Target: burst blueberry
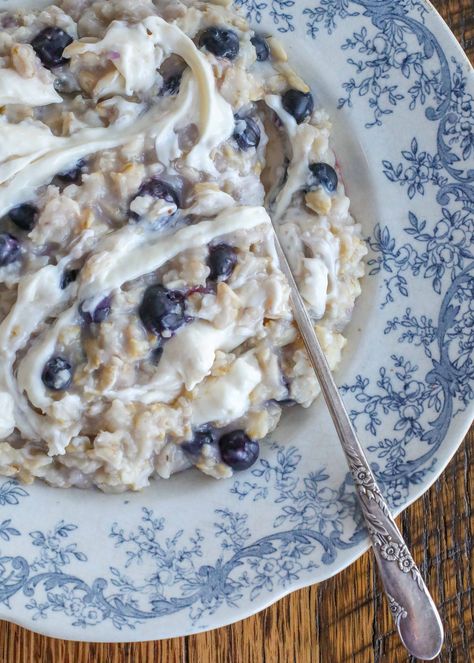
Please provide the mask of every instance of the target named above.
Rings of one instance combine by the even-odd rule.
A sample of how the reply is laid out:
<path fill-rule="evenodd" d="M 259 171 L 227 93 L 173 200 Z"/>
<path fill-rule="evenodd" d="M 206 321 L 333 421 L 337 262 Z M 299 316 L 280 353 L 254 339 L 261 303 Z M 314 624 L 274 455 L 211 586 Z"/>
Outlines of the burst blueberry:
<path fill-rule="evenodd" d="M 269 59 L 270 55 L 270 49 L 267 41 L 262 35 L 256 34 L 251 38 L 251 42 L 255 49 L 256 53 L 257 61 L 261 62 Z"/>
<path fill-rule="evenodd" d="M 261 133 L 260 128 L 256 121 L 252 117 L 248 116 L 242 117 L 236 116 L 235 121 L 236 119 L 233 137 L 240 149 L 245 150 L 258 147 L 261 137 Z"/>
<path fill-rule="evenodd" d="M 186 323 L 185 309 L 185 299 L 183 294 L 177 291 L 170 290 L 159 284 L 147 287 L 142 302 L 139 308 L 139 316 L 143 324 L 148 331 L 157 335 L 164 333 L 174 332 Z"/>
<path fill-rule="evenodd" d="M 238 35 L 233 30 L 215 26 L 211 26 L 201 33 L 199 41 L 199 45 L 204 47 L 210 52 L 216 56 L 233 60 L 237 57 L 240 49 L 240 44 Z"/>
<path fill-rule="evenodd" d="M 60 283 L 60 288 L 63 289 L 67 288 L 71 283 L 75 282 L 80 271 L 76 269 L 72 269 L 70 270 L 65 270 L 62 275 Z"/>
<path fill-rule="evenodd" d="M 222 436 L 219 441 L 219 446 L 223 462 L 236 471 L 246 470 L 254 464 L 258 458 L 259 454 L 259 443 L 251 438 L 242 430 L 235 430 Z"/>
<path fill-rule="evenodd" d="M 231 275 L 234 270 L 237 263 L 237 255 L 234 248 L 226 244 L 219 244 L 210 247 L 209 252 L 208 265 L 210 269 L 209 279 L 212 281 L 226 281 Z"/>
<path fill-rule="evenodd" d="M 309 167 L 311 174 L 309 181 L 309 190 L 313 190 L 319 186 L 323 187 L 327 193 L 332 194 L 336 191 L 338 183 L 338 177 L 336 171 L 329 164 L 320 162 L 311 164 Z"/>
<path fill-rule="evenodd" d="M 142 184 L 138 192 L 137 196 L 150 196 L 157 199 L 162 199 L 169 203 L 173 203 L 179 206 L 179 196 L 175 189 L 167 182 L 157 178 L 152 178 Z"/>
<path fill-rule="evenodd" d="M 208 445 L 215 444 L 217 440 L 217 436 L 216 431 L 211 424 L 205 424 L 194 431 L 193 438 L 189 441 L 184 442 L 181 446 L 188 453 L 193 456 L 199 456 L 204 445 Z"/>
<path fill-rule="evenodd" d="M 21 256 L 21 248 L 20 243 L 16 237 L 8 233 L 0 233 L 0 266 L 4 266 L 14 262 Z"/>
<path fill-rule="evenodd" d="M 19 228 L 26 231 L 31 231 L 36 224 L 38 216 L 38 209 L 34 206 L 30 204 L 23 204 L 10 210 L 9 215 L 10 220 Z"/>
<path fill-rule="evenodd" d="M 132 201 L 139 197 L 149 196 L 156 199 L 161 199 L 170 204 L 175 204 L 178 208 L 180 205 L 180 196 L 173 186 L 160 178 L 154 177 L 144 182 L 140 187 L 136 195 L 132 200 Z M 136 219 L 138 218 L 138 214 L 131 212 L 131 216 Z"/>
<path fill-rule="evenodd" d="M 299 90 L 293 89 L 289 89 L 282 97 L 282 103 L 283 107 L 289 114 L 293 116 L 298 124 L 301 124 L 305 119 L 311 115 L 314 109 L 314 101 L 311 93 L 304 93 Z"/>
<path fill-rule="evenodd" d="M 86 162 L 83 160 L 79 160 L 73 168 L 67 171 L 58 174 L 57 176 L 59 180 L 66 184 L 75 183 L 77 184 L 81 182 L 83 172 Z"/>
<path fill-rule="evenodd" d="M 79 307 L 79 311 L 83 319 L 87 324 L 96 323 L 98 324 L 103 322 L 109 317 L 111 310 L 111 301 L 110 297 L 106 297 L 98 303 L 96 307 L 92 310 L 85 306 L 85 302 L 82 302 Z"/>
<path fill-rule="evenodd" d="M 49 68 L 53 68 L 67 63 L 67 59 L 63 58 L 63 50 L 74 40 L 71 36 L 59 27 L 50 26 L 44 29 L 32 40 L 31 44 L 37 55 L 45 67 Z"/>
<path fill-rule="evenodd" d="M 66 359 L 59 356 L 55 356 L 48 360 L 42 372 L 42 381 L 48 389 L 55 391 L 61 391 L 66 389 L 71 385 L 73 372 L 70 362 Z"/>
<path fill-rule="evenodd" d="M 168 76 L 164 78 L 162 87 L 160 91 L 161 94 L 171 96 L 175 95 L 179 92 L 182 78 L 182 73 L 179 73 Z"/>
<path fill-rule="evenodd" d="M 151 362 L 154 366 L 158 366 L 160 362 L 163 355 L 164 349 L 162 345 L 159 345 L 153 349 L 151 353 Z"/>

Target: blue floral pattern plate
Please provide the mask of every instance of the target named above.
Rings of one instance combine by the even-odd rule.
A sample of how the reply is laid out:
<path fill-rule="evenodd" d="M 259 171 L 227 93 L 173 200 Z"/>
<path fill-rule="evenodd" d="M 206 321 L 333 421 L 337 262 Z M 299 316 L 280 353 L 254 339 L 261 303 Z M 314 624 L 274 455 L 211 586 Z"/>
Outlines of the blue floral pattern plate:
<path fill-rule="evenodd" d="M 420 0 L 238 0 L 234 2 L 262 32 L 279 33 L 295 66 L 312 85 L 317 99 L 333 115 L 335 146 L 356 217 L 361 222 L 370 248 L 367 275 L 349 332 L 349 345 L 337 379 L 377 477 L 395 513 L 420 496 L 437 478 L 457 448 L 472 418 L 474 397 L 474 75 L 460 48 L 433 8 Z M 178 636 L 220 626 L 250 615 L 297 588 L 326 579 L 354 561 L 368 546 L 345 461 L 322 401 L 309 410 L 291 409 L 252 470 L 220 483 L 189 471 L 166 482 L 156 482 L 141 494 L 111 496 L 94 492 L 62 491 L 37 484 L 27 487 L 6 479 L 0 480 L 0 617 L 56 637 L 96 641 L 128 641 Z"/>

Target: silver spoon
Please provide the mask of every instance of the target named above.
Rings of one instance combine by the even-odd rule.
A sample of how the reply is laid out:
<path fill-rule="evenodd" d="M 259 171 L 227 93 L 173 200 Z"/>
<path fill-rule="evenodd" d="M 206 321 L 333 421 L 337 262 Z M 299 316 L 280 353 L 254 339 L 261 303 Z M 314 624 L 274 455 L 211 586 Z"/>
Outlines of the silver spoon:
<path fill-rule="evenodd" d="M 419 659 L 432 660 L 438 655 L 442 647 L 444 636 L 443 628 L 438 611 L 415 563 L 382 495 L 351 422 L 304 304 L 285 254 L 275 231 L 274 233 L 276 249 L 282 269 L 290 285 L 292 305 L 294 316 L 332 418 L 349 465 L 374 553 L 389 605 L 402 641 L 408 652 Z"/>

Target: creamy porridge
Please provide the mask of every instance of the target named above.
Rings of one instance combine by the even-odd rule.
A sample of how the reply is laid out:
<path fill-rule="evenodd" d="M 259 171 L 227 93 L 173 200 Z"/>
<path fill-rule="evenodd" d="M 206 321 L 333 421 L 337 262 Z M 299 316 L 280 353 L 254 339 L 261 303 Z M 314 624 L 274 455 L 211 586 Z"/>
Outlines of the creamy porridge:
<path fill-rule="evenodd" d="M 331 367 L 338 365 L 345 340 L 342 334 L 359 293 L 365 250 L 358 225 L 354 222 L 329 142 L 331 126 L 306 84 L 288 65 L 285 51 L 275 38 L 253 32 L 225 1 L 157 0 L 60 0 L 53 5 L 43 0 L 5 0 L 0 10 L 0 289 L 0 473 L 31 482 L 36 476 L 55 486 L 97 486 L 104 491 L 140 490 L 155 476 L 165 477 L 192 465 L 217 479 L 250 467 L 258 457 L 260 440 L 275 429 L 285 405 L 310 406 L 320 390 L 291 317 L 288 287 L 276 261 L 269 213 L 273 217 Z"/>

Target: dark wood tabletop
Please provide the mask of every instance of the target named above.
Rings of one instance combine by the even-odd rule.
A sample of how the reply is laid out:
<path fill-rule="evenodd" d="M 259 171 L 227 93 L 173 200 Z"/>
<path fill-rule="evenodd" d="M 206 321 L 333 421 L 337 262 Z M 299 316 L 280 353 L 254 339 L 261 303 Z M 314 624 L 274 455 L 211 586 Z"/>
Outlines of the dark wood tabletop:
<path fill-rule="evenodd" d="M 347 663 L 403 663 L 411 661 L 398 639 L 369 551 L 350 567 L 332 579 L 318 585 L 295 592 L 257 615 L 228 627 L 186 638 L 135 644 L 92 644 L 62 641 L 40 636 L 7 622 L 0 622 L 0 663 Z M 473 554 L 474 518 L 472 499 L 474 492 L 474 426 L 443 475 L 423 497 L 405 511 L 399 520 L 402 530 L 440 609 L 446 632 L 446 642 L 438 663 L 469 663 L 474 660 L 474 558 Z M 432 0 L 435 6 L 449 25 L 470 58 L 474 63 L 474 0 Z"/>

